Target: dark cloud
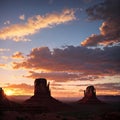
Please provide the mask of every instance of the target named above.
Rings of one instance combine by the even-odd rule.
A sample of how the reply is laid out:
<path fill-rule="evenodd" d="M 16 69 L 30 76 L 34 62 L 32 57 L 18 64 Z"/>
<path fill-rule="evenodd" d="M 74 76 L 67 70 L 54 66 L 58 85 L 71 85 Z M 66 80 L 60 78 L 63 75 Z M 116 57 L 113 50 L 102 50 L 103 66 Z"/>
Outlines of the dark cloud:
<path fill-rule="evenodd" d="M 94 35 L 92 35 L 86 39 L 80 44 L 83 46 L 88 46 L 105 45 L 112 45 L 120 42 L 120 14 L 119 10 L 120 12 L 120 0 L 106 0 L 103 2 L 98 4 L 91 7 L 86 10 L 86 11 L 88 15 L 90 20 L 104 20 L 104 21 L 101 26 L 100 29 L 100 34 L 98 35 L 92 34 Z"/>
<path fill-rule="evenodd" d="M 25 76 L 29 78 L 35 78 L 33 79 L 38 78 L 45 78 L 51 80 L 57 81 L 58 82 L 62 82 L 75 79 L 76 77 L 77 79 L 79 75 L 73 73 L 61 72 L 43 72 L 39 73 L 31 71 L 29 73 L 31 74 L 29 76 Z"/>
<path fill-rule="evenodd" d="M 86 11 L 88 15 L 90 20 L 105 20 L 111 18 L 115 18 L 119 16 L 120 15 L 119 10 L 120 12 L 120 0 L 104 0 L 104 1 L 93 6 L 88 8 L 87 10 L 86 8 Z"/>
<path fill-rule="evenodd" d="M 61 72 L 78 72 L 87 75 L 113 75 L 120 74 L 120 56 L 119 52 L 120 50 L 120 46 L 109 47 L 105 47 L 103 50 L 98 48 L 94 49 L 90 49 L 85 47 L 80 46 L 76 47 L 72 46 L 69 46 L 64 49 L 55 49 L 52 51 L 47 47 L 35 48 L 31 51 L 27 58 L 23 61 L 18 63 L 16 62 L 14 62 L 14 69 L 23 68 L 25 68 L 29 70 L 29 71 L 32 69 L 41 70 L 53 71 L 53 72 L 57 71 Z M 63 73 L 67 76 L 69 76 L 65 73 Z M 72 74 L 69 75 L 72 76 Z M 59 75 L 61 75 L 60 73 Z"/>
<path fill-rule="evenodd" d="M 90 75 L 92 76 L 78 73 L 74 73 L 62 72 L 42 72 L 40 73 L 32 71 L 29 71 L 29 75 L 25 76 L 24 77 L 36 79 L 37 78 L 45 78 L 49 80 L 52 80 L 56 82 L 60 82 L 73 81 L 77 80 L 84 81 L 93 81 L 97 79 L 101 78 L 101 77 L 94 75 Z"/>

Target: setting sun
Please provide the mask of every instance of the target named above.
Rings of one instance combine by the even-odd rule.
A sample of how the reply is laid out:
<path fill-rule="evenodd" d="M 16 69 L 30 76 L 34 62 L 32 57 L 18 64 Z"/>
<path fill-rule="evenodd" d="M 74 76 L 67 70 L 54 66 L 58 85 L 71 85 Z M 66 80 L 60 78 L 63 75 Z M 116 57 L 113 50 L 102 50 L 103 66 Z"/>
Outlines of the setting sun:
<path fill-rule="evenodd" d="M 5 90 L 5 94 L 8 95 L 13 95 L 14 92 L 11 90 Z"/>

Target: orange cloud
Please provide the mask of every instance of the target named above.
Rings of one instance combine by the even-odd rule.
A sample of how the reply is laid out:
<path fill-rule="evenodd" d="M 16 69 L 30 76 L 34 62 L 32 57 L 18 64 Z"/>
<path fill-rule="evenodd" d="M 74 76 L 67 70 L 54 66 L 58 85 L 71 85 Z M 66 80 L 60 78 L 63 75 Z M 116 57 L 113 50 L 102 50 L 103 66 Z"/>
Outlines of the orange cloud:
<path fill-rule="evenodd" d="M 24 83 L 20 83 L 22 84 L 9 84 L 3 87 L 3 88 L 7 95 L 7 91 L 9 94 L 9 90 L 10 91 L 12 95 L 33 95 L 34 93 L 34 87 L 35 86 Z M 51 90 L 52 96 L 57 97 L 76 97 L 78 95 L 78 91 L 74 89 L 75 90 L 71 90 L 74 88 L 72 87 L 71 89 L 71 87 L 69 88 L 61 85 L 57 86 L 50 84 L 50 88 Z M 75 88 L 75 85 L 74 87 Z"/>
<path fill-rule="evenodd" d="M 25 15 L 23 14 L 24 15 L 20 15 L 19 18 L 21 20 L 25 20 Z"/>
<path fill-rule="evenodd" d="M 27 22 L 24 24 L 14 24 L 7 27 L 5 27 L 1 29 L 0 30 L 0 39 L 2 40 L 11 39 L 15 41 L 27 41 L 27 38 L 25 38 L 26 36 L 35 34 L 35 33 L 44 28 L 48 28 L 49 26 L 49 28 L 59 24 L 65 23 L 76 19 L 74 13 L 75 15 L 75 10 L 71 9 L 66 9 L 61 12 L 62 13 L 57 13 L 47 14 L 44 16 L 37 15 L 32 17 L 28 18 Z"/>
<path fill-rule="evenodd" d="M 32 85 L 28 85 L 28 84 L 23 83 L 21 84 L 10 84 L 6 86 L 3 87 L 4 90 L 7 91 L 9 90 L 12 91 L 13 94 L 16 95 L 33 95 L 33 91 L 34 89 Z"/>
<path fill-rule="evenodd" d="M 0 62 L 0 68 L 2 68 L 6 65 L 5 64 L 1 64 Z"/>
<path fill-rule="evenodd" d="M 87 89 L 85 88 L 91 84 L 77 84 L 79 85 L 71 84 L 66 84 L 68 83 L 64 84 L 65 85 L 58 83 L 60 84 L 50 84 L 50 88 L 51 90 L 52 96 L 59 97 L 78 97 L 83 96 L 84 90 Z M 33 95 L 34 93 L 34 87 L 35 86 L 24 83 L 20 83 L 22 84 L 9 84 L 3 87 L 4 90 L 7 91 L 11 91 L 12 93 L 12 95 Z M 120 93 L 120 83 L 104 83 L 100 84 L 94 84 L 94 85 L 96 89 L 97 95 L 119 95 Z"/>
<path fill-rule="evenodd" d="M 103 36 L 94 34 L 91 35 L 91 36 L 87 38 L 82 42 L 81 43 L 82 46 L 95 46 L 99 43 L 102 42 L 103 38 Z"/>
<path fill-rule="evenodd" d="M 24 58 L 23 54 L 22 53 L 17 51 L 18 52 L 16 52 L 12 55 L 12 59 L 13 58 L 17 59 Z"/>
<path fill-rule="evenodd" d="M 0 57 L 0 58 L 4 60 L 4 62 L 8 62 L 8 63 L 0 63 L 0 68 L 4 69 L 5 70 L 13 70 L 12 64 L 13 65 L 10 61 L 9 63 L 8 61 L 9 59 L 9 57 L 4 56 Z"/>

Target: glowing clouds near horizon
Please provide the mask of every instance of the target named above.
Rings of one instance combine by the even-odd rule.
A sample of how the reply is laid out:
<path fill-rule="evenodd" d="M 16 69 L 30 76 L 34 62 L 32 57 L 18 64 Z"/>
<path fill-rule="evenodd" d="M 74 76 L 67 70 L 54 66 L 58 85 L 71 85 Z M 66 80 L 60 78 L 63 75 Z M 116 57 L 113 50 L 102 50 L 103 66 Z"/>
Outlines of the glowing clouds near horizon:
<path fill-rule="evenodd" d="M 59 81 L 59 83 L 51 82 L 50 87 L 51 92 L 52 96 L 57 97 L 80 97 L 84 95 L 84 91 L 86 87 L 90 85 L 91 84 L 75 84 L 74 80 L 73 82 L 72 80 L 71 83 L 67 82 L 65 84 L 65 82 L 60 83 Z M 23 83 L 21 84 L 11 84 L 7 85 L 4 87 L 3 88 L 6 95 L 33 95 L 34 93 L 34 85 L 31 85 Z M 104 83 L 100 84 L 94 84 L 95 87 L 97 92 L 97 95 L 119 95 L 120 93 L 120 83 Z"/>
<path fill-rule="evenodd" d="M 67 46 L 66 48 L 62 49 L 57 48 L 51 51 L 48 47 L 44 47 L 36 48 L 32 49 L 31 51 L 25 58 L 22 62 L 14 62 L 13 64 L 13 68 L 16 69 L 22 69 L 22 68 L 30 72 L 26 75 L 24 75 L 24 77 L 33 79 L 43 77 L 48 79 L 48 80 L 60 83 L 64 82 L 64 84 L 67 84 L 67 82 L 77 82 L 82 84 L 80 85 L 72 86 L 62 86 L 60 87 L 56 86 L 52 86 L 53 95 L 56 95 L 57 93 L 62 94 L 65 92 L 70 98 L 70 92 L 76 96 L 79 94 L 79 89 L 80 89 L 84 86 L 90 85 L 91 83 L 97 86 L 99 94 L 103 94 L 103 90 L 105 91 L 104 95 L 109 94 L 109 95 L 113 94 L 115 95 L 120 93 L 119 89 L 116 85 L 120 86 L 119 84 L 107 83 L 106 84 L 103 82 L 110 82 L 110 80 L 105 80 L 110 78 L 104 78 L 107 76 L 111 76 L 114 80 L 113 76 L 117 76 L 117 74 L 119 78 L 120 70 L 120 63 L 119 65 L 120 57 L 119 53 L 120 49 L 120 46 L 108 47 L 104 47 L 104 49 L 97 48 L 93 49 L 87 48 L 88 47 L 76 46 L 78 47 L 72 46 Z M 77 87 L 76 91 L 72 91 L 74 87 L 76 87 L 77 86 Z M 101 82 L 104 84 L 97 84 L 97 82 Z M 44 70 L 41 73 L 40 70 Z M 112 88 L 109 88 L 111 84 Z M 83 85 L 83 82 L 84 82 L 85 85 Z M 80 94 L 82 94 L 83 90 L 82 91 Z M 59 91 L 54 91 L 57 90 Z"/>
<path fill-rule="evenodd" d="M 33 86 L 28 84 L 22 83 L 20 84 L 11 84 L 4 86 L 3 85 L 4 92 L 5 90 L 5 94 L 10 95 L 33 95 Z"/>
<path fill-rule="evenodd" d="M 5 91 L 4 91 L 6 95 L 10 96 L 13 95 L 14 95 L 14 91 L 9 89 L 5 89 Z"/>

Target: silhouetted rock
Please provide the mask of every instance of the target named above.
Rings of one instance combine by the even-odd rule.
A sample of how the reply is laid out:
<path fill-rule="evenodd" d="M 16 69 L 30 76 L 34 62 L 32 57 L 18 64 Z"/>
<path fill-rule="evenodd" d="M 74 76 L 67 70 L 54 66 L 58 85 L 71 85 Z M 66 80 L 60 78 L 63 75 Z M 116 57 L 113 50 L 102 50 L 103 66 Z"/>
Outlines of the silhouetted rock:
<path fill-rule="evenodd" d="M 36 79 L 34 83 L 34 96 L 39 97 L 47 97 L 51 96 L 50 89 L 49 90 L 49 85 L 50 83 L 47 84 L 47 83 L 46 79 L 42 78 L 38 79 Z"/>
<path fill-rule="evenodd" d="M 33 109 L 45 112 L 52 111 L 60 110 L 64 110 L 64 109 L 66 110 L 68 106 L 65 104 L 57 100 L 51 96 L 51 93 L 49 87 L 50 83 L 47 84 L 47 80 L 43 78 L 38 78 L 40 79 L 36 79 L 34 83 L 34 95 L 29 99 L 24 102 L 24 106 L 28 106 L 26 107 L 31 109 L 31 110 Z"/>
<path fill-rule="evenodd" d="M 78 103 L 90 103 L 91 104 L 102 103 L 96 96 L 96 88 L 95 90 L 94 86 L 89 86 L 85 89 L 87 90 L 84 90 L 84 96 L 80 101 L 79 99 Z"/>
<path fill-rule="evenodd" d="M 11 103 L 7 98 L 2 88 L 0 88 L 0 106 L 6 106 L 6 107 L 11 105 Z"/>
<path fill-rule="evenodd" d="M 1 87 L 0 89 L 0 110 L 13 110 L 16 106 L 17 108 L 19 104 L 18 104 L 14 102 L 9 100 L 4 92 L 4 91 Z"/>

